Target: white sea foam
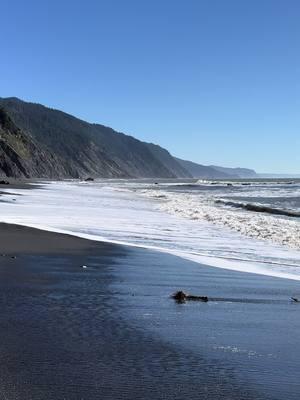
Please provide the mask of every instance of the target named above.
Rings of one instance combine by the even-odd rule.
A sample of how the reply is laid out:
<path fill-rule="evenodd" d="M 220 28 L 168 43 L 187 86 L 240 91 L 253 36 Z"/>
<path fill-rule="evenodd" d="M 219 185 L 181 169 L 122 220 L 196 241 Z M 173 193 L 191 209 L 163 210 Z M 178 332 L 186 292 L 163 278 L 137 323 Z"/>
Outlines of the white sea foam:
<path fill-rule="evenodd" d="M 173 201 L 168 197 L 168 193 L 146 189 L 147 185 L 138 185 L 131 182 L 116 183 L 112 181 L 104 181 L 97 183 L 60 182 L 46 184 L 34 190 L 13 190 L 14 194 L 3 196 L 0 203 L 0 218 L 2 222 L 14 223 L 57 232 L 67 233 L 94 240 L 101 240 L 149 248 L 174 254 L 193 261 L 217 267 L 292 279 L 300 280 L 300 252 L 280 245 L 266 243 L 262 240 L 246 237 L 226 227 L 223 220 L 221 224 L 212 223 L 209 209 L 197 211 L 195 201 L 190 198 L 173 196 Z M 147 196 L 157 196 L 153 198 L 139 196 L 142 187 Z M 219 212 L 218 219 L 226 218 Z M 199 213 L 203 213 L 203 217 L 199 218 Z M 186 201 L 191 205 L 188 209 Z M 198 215 L 197 220 L 192 216 Z"/>
<path fill-rule="evenodd" d="M 286 245 L 296 249 L 300 249 L 300 225 L 298 220 L 291 218 L 287 219 L 280 216 L 271 215 L 267 215 L 263 213 L 251 213 L 245 210 L 237 210 L 231 207 L 226 207 L 226 197 L 223 199 L 218 191 L 216 195 L 208 194 L 206 191 L 203 195 L 186 192 L 171 192 L 151 189 L 153 190 L 144 190 L 140 192 L 147 197 L 159 199 L 163 198 L 165 201 L 159 204 L 160 209 L 172 214 L 195 220 L 203 221 L 207 221 L 220 226 L 224 226 L 241 234 L 252 238 L 265 240 L 282 245 Z M 258 191 L 255 196 L 278 196 L 280 193 L 273 190 L 269 191 L 265 190 L 263 195 Z M 253 193 L 243 192 L 243 196 L 253 195 Z M 236 202 L 236 204 L 240 204 L 247 205 L 244 202 Z M 231 193 L 231 197 L 237 196 Z M 216 201 L 219 200 L 220 207 Z M 294 194 L 299 194 L 299 191 Z"/>

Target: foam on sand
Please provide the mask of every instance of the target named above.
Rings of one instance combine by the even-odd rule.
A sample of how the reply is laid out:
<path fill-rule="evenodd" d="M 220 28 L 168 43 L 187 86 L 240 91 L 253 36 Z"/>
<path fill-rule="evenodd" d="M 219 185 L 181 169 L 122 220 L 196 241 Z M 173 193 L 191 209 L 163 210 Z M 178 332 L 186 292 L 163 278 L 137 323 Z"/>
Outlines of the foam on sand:
<path fill-rule="evenodd" d="M 0 202 L 0 218 L 2 222 L 19 224 L 45 230 L 70 234 L 89 239 L 123 244 L 153 249 L 177 255 L 186 259 L 216 267 L 261 274 L 290 279 L 300 280 L 300 252 L 294 249 L 244 236 L 225 227 L 214 223 L 208 219 L 190 219 L 163 209 L 171 205 L 164 198 L 156 199 L 141 196 L 132 189 L 132 183 L 117 184 L 112 181 L 104 181 L 96 183 L 58 182 L 45 184 L 33 190 L 14 190 L 14 195 L 5 195 L 6 202 Z"/>

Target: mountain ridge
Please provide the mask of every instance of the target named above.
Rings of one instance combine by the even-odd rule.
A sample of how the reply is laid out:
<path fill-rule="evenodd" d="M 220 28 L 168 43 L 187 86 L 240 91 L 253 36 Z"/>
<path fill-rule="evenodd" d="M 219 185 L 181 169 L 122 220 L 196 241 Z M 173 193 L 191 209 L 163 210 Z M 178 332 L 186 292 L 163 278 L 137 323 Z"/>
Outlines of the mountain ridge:
<path fill-rule="evenodd" d="M 129 135 L 116 131 L 109 127 L 95 123 L 89 123 L 64 112 L 36 103 L 25 102 L 15 97 L 0 98 L 0 107 L 2 118 L 0 118 L 0 154 L 1 158 L 0 167 L 0 174 L 6 176 L 40 178 L 83 178 L 89 176 L 105 178 L 227 178 L 235 176 L 229 173 L 230 168 L 225 172 L 209 166 L 205 166 L 173 157 L 167 150 L 156 144 L 143 142 Z M 198 166 L 198 174 L 191 166 Z M 23 145 L 23 151 L 21 155 L 18 152 Z"/>

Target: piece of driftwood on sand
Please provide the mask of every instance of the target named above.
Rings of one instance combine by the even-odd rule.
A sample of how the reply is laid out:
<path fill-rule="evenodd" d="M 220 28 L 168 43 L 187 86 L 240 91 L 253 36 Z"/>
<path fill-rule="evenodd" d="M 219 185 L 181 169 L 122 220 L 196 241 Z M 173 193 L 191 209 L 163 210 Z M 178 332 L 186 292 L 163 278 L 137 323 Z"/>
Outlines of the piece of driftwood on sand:
<path fill-rule="evenodd" d="M 208 302 L 208 297 L 206 296 L 198 296 L 190 295 L 182 291 L 178 291 L 172 295 L 172 298 L 178 302 L 193 301 L 195 301 Z"/>

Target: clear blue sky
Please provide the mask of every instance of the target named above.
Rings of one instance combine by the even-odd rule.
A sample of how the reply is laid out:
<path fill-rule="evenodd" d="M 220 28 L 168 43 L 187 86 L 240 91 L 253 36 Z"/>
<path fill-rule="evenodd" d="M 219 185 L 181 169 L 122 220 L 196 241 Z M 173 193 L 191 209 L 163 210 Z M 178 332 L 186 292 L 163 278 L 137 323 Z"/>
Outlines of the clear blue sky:
<path fill-rule="evenodd" d="M 1 20 L 0 97 L 16 96 L 29 101 L 37 102 L 66 111 L 91 122 L 99 122 L 144 140 L 157 143 L 169 149 L 174 155 L 205 164 L 253 167 L 262 172 L 300 172 L 300 2 L 296 0 L 123 0 L 13 0 L 2 0 L 1 5 Z"/>

